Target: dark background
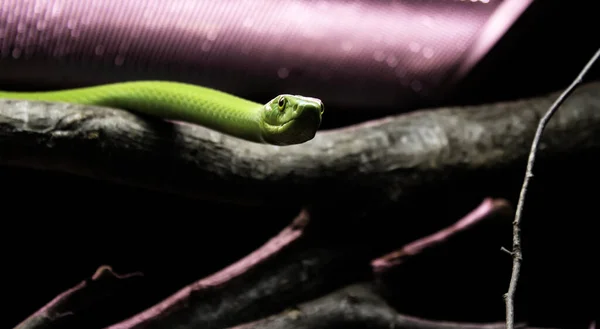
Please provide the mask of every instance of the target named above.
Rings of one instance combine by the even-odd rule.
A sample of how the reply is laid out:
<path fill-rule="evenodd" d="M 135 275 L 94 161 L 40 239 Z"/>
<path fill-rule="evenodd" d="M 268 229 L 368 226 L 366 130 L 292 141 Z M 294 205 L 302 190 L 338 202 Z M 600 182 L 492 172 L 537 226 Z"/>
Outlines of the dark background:
<path fill-rule="evenodd" d="M 10 305 L 10 312 L 3 312 L 1 328 L 12 327 L 60 293 L 92 275 L 99 265 L 109 264 L 119 273 L 143 271 L 148 288 L 140 293 L 139 310 L 151 305 L 183 286 L 218 270 L 252 251 L 285 226 L 296 213 L 296 208 L 283 208 L 268 212 L 264 209 L 226 206 L 181 198 L 59 174 L 3 167 L 0 171 L 2 186 L 2 252 L 3 299 Z M 518 289 L 527 301 L 518 316 L 529 319 L 534 325 L 582 328 L 591 320 L 592 309 L 597 309 L 597 271 L 592 264 L 598 257 L 592 225 L 598 217 L 596 202 L 598 160 L 591 156 L 579 159 L 565 157 L 561 163 L 539 163 L 528 202 L 529 214 L 524 221 L 524 273 Z M 527 97 L 565 88 L 579 72 L 599 46 L 597 12 L 590 3 L 545 0 L 534 3 L 495 48 L 455 90 L 434 106 L 475 104 Z M 439 318 L 451 318 L 493 321 L 504 319 L 502 293 L 507 290 L 510 271 L 510 257 L 499 251 L 498 241 L 510 246 L 510 231 L 503 230 L 501 240 L 476 237 L 471 242 L 480 245 L 462 250 L 464 259 L 447 257 L 450 264 L 435 263 L 416 274 L 405 273 L 407 279 L 391 286 L 400 293 L 394 302 L 401 312 Z M 495 173 L 496 186 L 480 186 L 480 190 L 437 191 L 421 205 L 431 208 L 425 217 L 457 219 L 479 202 L 481 195 L 502 196 L 516 202 L 524 168 L 515 168 L 501 174 Z M 324 129 L 369 119 L 368 112 L 358 112 L 324 121 Z M 464 285 L 443 266 L 456 266 L 470 280 Z M 600 78 L 600 63 L 590 73 L 588 80 Z"/>

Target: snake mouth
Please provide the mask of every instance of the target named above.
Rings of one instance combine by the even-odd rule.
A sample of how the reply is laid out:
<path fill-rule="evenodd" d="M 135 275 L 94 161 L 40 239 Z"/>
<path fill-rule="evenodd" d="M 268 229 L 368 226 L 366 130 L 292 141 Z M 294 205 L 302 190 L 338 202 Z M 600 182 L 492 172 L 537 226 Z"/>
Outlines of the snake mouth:
<path fill-rule="evenodd" d="M 262 138 L 269 143 L 279 145 L 287 145 L 304 143 L 314 137 L 321 123 L 321 116 L 319 111 L 305 111 L 296 116 L 280 124 L 270 124 L 265 121 L 264 126 L 266 131 Z"/>
<path fill-rule="evenodd" d="M 289 120 L 283 123 L 276 125 L 265 123 L 268 126 L 272 129 L 273 129 L 281 133 L 282 133 L 287 129 L 294 123 L 298 121 L 317 121 L 316 119 L 308 120 L 303 120 L 302 117 L 297 117 Z"/>
<path fill-rule="evenodd" d="M 302 143 L 311 139 L 314 137 L 321 123 L 321 117 L 318 112 L 309 111 L 282 124 L 279 133 L 289 141 L 295 143 Z"/>
<path fill-rule="evenodd" d="M 270 130 L 278 132 L 278 133 L 281 132 L 290 126 L 296 119 L 294 118 L 295 119 L 291 119 L 283 123 L 279 124 L 273 124 L 266 122 L 263 124 Z"/>
<path fill-rule="evenodd" d="M 280 125 L 279 125 L 278 129 L 279 131 L 284 130 L 293 123 L 296 119 L 297 118 L 292 118 L 294 119 L 291 119 L 285 122 Z"/>

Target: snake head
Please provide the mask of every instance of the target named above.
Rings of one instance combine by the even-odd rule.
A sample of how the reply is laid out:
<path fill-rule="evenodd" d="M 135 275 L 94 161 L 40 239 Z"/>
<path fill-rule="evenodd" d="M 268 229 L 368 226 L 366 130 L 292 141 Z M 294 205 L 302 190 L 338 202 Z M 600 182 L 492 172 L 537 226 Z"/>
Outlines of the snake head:
<path fill-rule="evenodd" d="M 266 103 L 263 109 L 263 116 L 261 122 L 261 130 L 263 139 L 269 144 L 280 145 L 300 144 L 312 139 L 320 126 L 324 109 L 323 103 L 320 99 L 302 96 L 286 94 L 281 94 Z"/>

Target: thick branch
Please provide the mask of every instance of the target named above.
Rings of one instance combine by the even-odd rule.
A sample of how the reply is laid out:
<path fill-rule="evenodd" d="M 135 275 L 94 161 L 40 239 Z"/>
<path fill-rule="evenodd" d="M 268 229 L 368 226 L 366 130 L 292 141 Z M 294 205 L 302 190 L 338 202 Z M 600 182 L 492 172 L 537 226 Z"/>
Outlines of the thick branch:
<path fill-rule="evenodd" d="M 0 164 L 55 170 L 184 194 L 247 202 L 309 203 L 316 200 L 327 200 L 328 204 L 360 198 L 361 203 L 367 202 L 365 195 L 377 202 L 395 201 L 410 192 L 410 188 L 444 180 L 449 170 L 471 172 L 482 169 L 496 169 L 525 162 L 531 138 L 534 134 L 538 120 L 557 96 L 558 92 L 538 98 L 490 105 L 422 111 L 317 134 L 314 140 L 304 144 L 286 147 L 260 145 L 234 139 L 201 127 L 144 118 L 121 110 L 36 102 L 0 100 Z M 563 153 L 596 150 L 600 147 L 600 130 L 595 129 L 600 123 L 600 83 L 591 83 L 576 90 L 546 129 L 541 155 L 558 156 Z"/>
<path fill-rule="evenodd" d="M 309 221 L 309 214 L 303 210 L 290 225 L 258 249 L 235 263 L 210 276 L 199 280 L 183 288 L 174 294 L 150 308 L 122 322 L 112 325 L 108 329 L 191 328 L 218 328 L 251 318 L 263 315 L 270 310 L 277 309 L 283 303 L 297 300 L 302 291 L 310 295 L 311 286 L 318 287 L 324 278 L 315 276 L 327 266 L 328 256 L 316 253 L 304 252 L 300 248 L 304 235 L 304 230 Z M 314 263 L 308 266 L 299 261 L 299 254 L 307 257 L 311 257 Z M 310 284 L 305 283 L 312 280 Z"/>
<path fill-rule="evenodd" d="M 281 328 L 292 329 L 356 328 L 389 329 L 387 328 L 407 329 L 504 329 L 505 323 L 488 323 L 484 324 L 432 321 L 404 315 L 398 313 L 376 294 L 370 284 L 356 284 L 344 288 L 318 299 L 303 304 L 279 314 L 263 319 L 231 328 L 232 329 L 277 329 Z M 531 328 L 521 324 L 521 328 Z"/>

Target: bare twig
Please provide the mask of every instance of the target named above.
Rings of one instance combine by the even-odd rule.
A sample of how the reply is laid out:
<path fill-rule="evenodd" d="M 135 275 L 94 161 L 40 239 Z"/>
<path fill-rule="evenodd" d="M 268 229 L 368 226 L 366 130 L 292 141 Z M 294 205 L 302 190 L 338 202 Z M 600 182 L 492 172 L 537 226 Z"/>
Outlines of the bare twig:
<path fill-rule="evenodd" d="M 542 118 L 539 123 L 531 147 L 528 159 L 525 177 L 520 193 L 513 224 L 513 244 L 512 248 L 513 266 L 508 291 L 504 296 L 506 305 L 506 329 L 514 329 L 514 296 L 520 271 L 522 259 L 520 232 L 520 223 L 523 210 L 523 206 L 530 178 L 533 177 L 532 171 L 539 143 L 542 133 L 550 119 L 564 101 L 575 89 L 582 82 L 584 77 L 600 55 L 600 49 L 598 49 L 594 55 L 588 62 L 576 78 L 571 84 L 556 100 Z"/>
<path fill-rule="evenodd" d="M 508 216 L 512 215 L 512 208 L 508 201 L 501 199 L 486 198 L 478 207 L 470 212 L 460 220 L 449 226 L 431 235 L 419 239 L 408 244 L 396 251 L 387 254 L 372 261 L 371 264 L 375 273 L 383 272 L 398 266 L 408 260 L 429 250 L 444 244 L 457 235 L 472 228 L 477 224 L 500 215 L 508 220 Z"/>
<path fill-rule="evenodd" d="M 270 285 L 268 289 L 252 280 L 252 273 L 260 272 L 261 267 L 269 266 L 274 269 L 279 268 L 272 263 L 287 250 L 294 248 L 304 235 L 304 230 L 310 220 L 309 212 L 302 210 L 292 223 L 258 249 L 231 265 L 205 278 L 199 280 L 181 289 L 169 297 L 149 308 L 121 322 L 111 325 L 106 329 L 133 329 L 165 327 L 179 328 L 190 327 L 213 328 L 229 326 L 233 320 L 248 321 L 247 317 L 258 316 L 268 308 L 261 300 L 265 299 L 276 300 L 285 303 L 281 297 L 273 298 L 270 294 L 285 290 L 296 283 L 293 278 L 274 280 L 263 271 L 256 279 Z M 236 299 L 236 303 L 228 303 L 224 302 L 228 295 Z M 250 287 L 251 292 L 244 294 L 245 287 Z M 239 285 L 239 281 L 245 281 L 249 285 Z M 253 307 L 262 307 L 262 310 L 248 309 Z M 279 278 L 283 277 L 281 273 L 277 273 Z M 236 313 L 236 318 L 230 315 Z M 294 273 L 300 272 L 295 268 Z"/>
<path fill-rule="evenodd" d="M 110 266 L 105 265 L 98 268 L 94 275 L 89 279 L 83 281 L 74 287 L 62 293 L 29 317 L 17 325 L 14 329 L 45 329 L 61 327 L 70 321 L 78 323 L 83 328 L 95 321 L 109 321 L 120 316 L 119 309 L 122 304 L 118 301 L 127 302 L 126 292 L 131 293 L 139 284 L 139 277 L 144 275 L 138 272 L 122 275 L 115 273 Z M 100 320 L 91 313 L 92 308 L 94 314 L 103 314 L 103 319 Z"/>

